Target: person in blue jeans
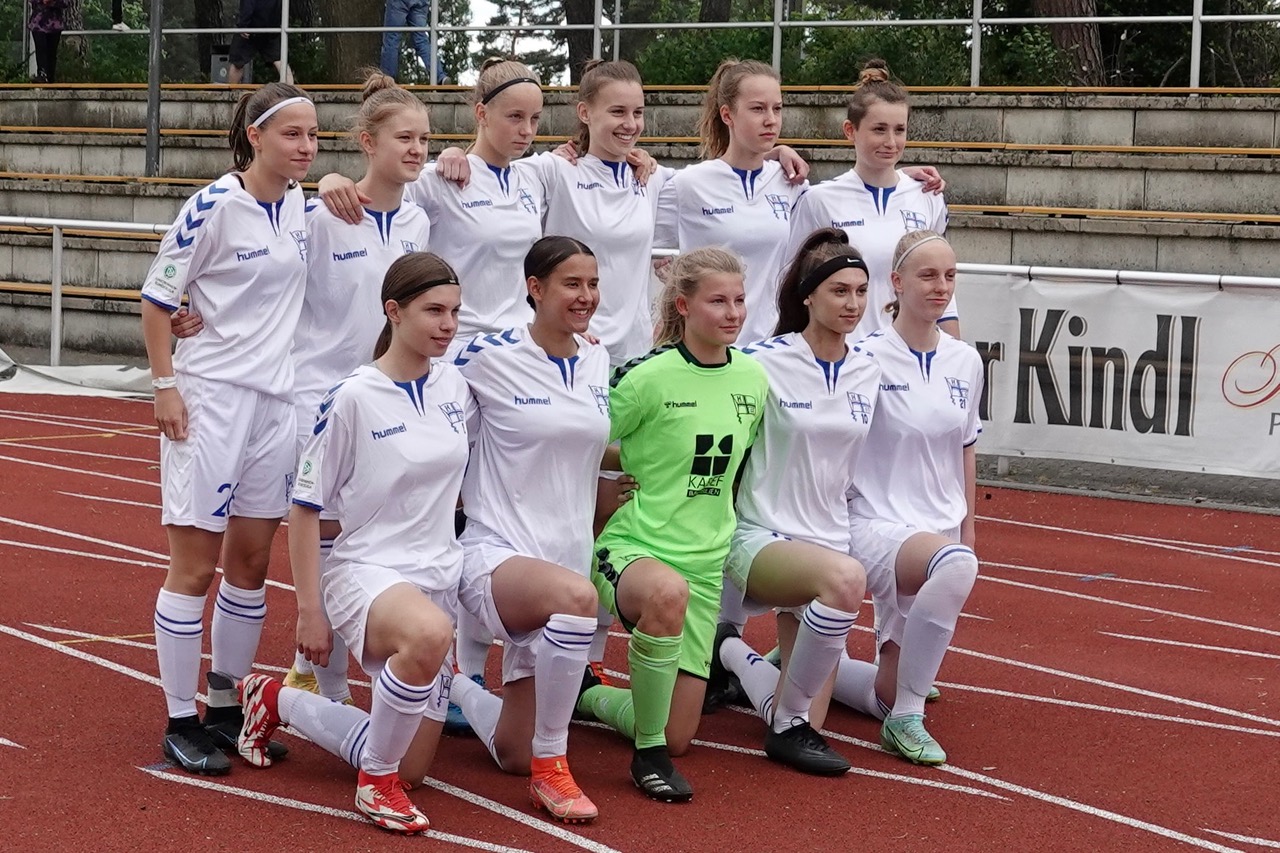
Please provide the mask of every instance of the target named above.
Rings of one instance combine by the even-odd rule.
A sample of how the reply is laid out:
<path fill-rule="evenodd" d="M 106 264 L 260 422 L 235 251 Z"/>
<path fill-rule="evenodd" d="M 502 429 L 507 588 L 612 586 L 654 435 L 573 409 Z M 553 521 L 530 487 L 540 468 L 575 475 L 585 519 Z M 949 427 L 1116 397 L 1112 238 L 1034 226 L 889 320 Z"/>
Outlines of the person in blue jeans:
<path fill-rule="evenodd" d="M 426 27 L 428 22 L 428 0 L 387 0 L 383 26 L 388 27 Z M 399 78 L 399 50 L 402 32 L 384 32 L 381 56 L 381 71 L 391 78 Z M 431 56 L 430 43 L 426 33 L 421 30 L 410 34 L 414 48 L 424 67 L 431 68 Z M 437 60 L 434 77 L 436 83 L 443 83 L 446 78 L 442 64 Z"/>

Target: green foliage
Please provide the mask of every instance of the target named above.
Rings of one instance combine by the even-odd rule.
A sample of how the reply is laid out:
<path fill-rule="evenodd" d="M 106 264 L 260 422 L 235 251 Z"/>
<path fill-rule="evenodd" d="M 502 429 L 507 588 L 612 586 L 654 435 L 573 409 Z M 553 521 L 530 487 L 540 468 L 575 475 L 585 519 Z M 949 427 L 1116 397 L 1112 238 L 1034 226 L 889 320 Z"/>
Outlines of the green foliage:
<path fill-rule="evenodd" d="M 507 32 L 485 31 L 478 34 L 477 42 L 480 48 L 472 55 L 474 69 L 479 69 L 486 59 L 497 56 L 515 56 L 538 73 L 541 79 L 549 82 L 559 77 L 566 69 L 568 60 L 567 43 L 562 33 L 532 32 Z M 533 27 L 563 24 L 564 14 L 558 0 L 496 0 L 497 13 L 485 23 L 490 26 L 528 26 Z M 532 48 L 529 43 L 535 40 L 547 46 Z"/>

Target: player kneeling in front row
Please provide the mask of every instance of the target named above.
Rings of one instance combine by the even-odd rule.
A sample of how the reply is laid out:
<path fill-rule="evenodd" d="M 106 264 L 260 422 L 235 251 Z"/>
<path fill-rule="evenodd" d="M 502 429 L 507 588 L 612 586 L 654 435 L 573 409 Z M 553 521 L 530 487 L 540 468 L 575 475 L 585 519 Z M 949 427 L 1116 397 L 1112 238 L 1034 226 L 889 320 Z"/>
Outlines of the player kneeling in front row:
<path fill-rule="evenodd" d="M 938 328 L 955 291 L 956 257 L 946 240 L 932 231 L 912 231 L 899 240 L 893 259 L 891 279 L 896 296 L 893 325 L 868 336 L 855 349 L 871 354 L 884 372 L 877 409 L 850 495 L 851 552 L 865 565 L 877 617 L 878 664 L 844 658 L 839 665 L 834 699 L 883 721 L 881 746 L 915 763 L 935 765 L 946 762 L 946 753 L 924 727 L 924 706 L 978 572 L 975 544 L 975 444 L 981 429 L 977 410 L 984 376 L 977 351 Z"/>
<path fill-rule="evenodd" d="M 805 240 L 780 286 L 777 336 L 743 348 L 760 362 L 769 376 L 770 390 L 761 431 L 745 469 L 737 499 L 738 521 L 726 567 L 726 599 L 732 592 L 750 608 L 755 604 L 779 607 L 778 625 L 783 655 L 782 674 L 743 643 L 733 625 L 721 625 L 713 652 L 710 691 L 731 672 L 737 674 L 749 699 L 770 728 L 764 750 L 771 759 L 816 775 L 840 775 L 851 767 L 817 732 L 825 716 L 829 694 L 827 689 L 862 601 L 866 580 L 862 566 L 850 556 L 847 496 L 872 419 L 882 371 L 874 359 L 851 351 L 845 341 L 865 312 L 868 277 L 865 263 L 840 229 L 821 229 Z"/>
<path fill-rule="evenodd" d="M 569 727 L 596 623 L 598 596 L 589 578 L 597 479 L 609 432 L 608 393 L 609 356 L 603 345 L 583 339 L 599 301 L 597 260 L 589 248 L 573 238 L 547 235 L 536 242 L 523 261 L 534 320 L 528 325 L 473 337 L 454 360 L 473 392 L 479 415 L 472 458 L 463 482 L 463 504 L 469 521 L 460 539 L 466 553 L 459 602 L 489 633 L 503 640 L 503 694 L 501 699 L 466 677 L 453 682 L 453 699 L 502 770 L 531 777 L 529 792 L 534 805 L 564 822 L 591 822 L 599 812 L 574 781 L 566 756 Z"/>
<path fill-rule="evenodd" d="M 374 682 L 370 712 L 287 687 L 264 675 L 252 675 L 239 682 L 245 718 L 238 750 L 255 767 L 271 764 L 262 747 L 277 726 L 288 724 L 359 770 L 356 807 L 380 828 L 413 834 L 429 829 L 429 822 L 407 797 L 404 789 L 421 783 L 434 756 L 447 705 L 451 668 L 447 662 L 463 556 L 453 530 L 453 512 L 468 456 L 467 418 L 470 394 L 456 367 L 440 360 L 456 331 L 460 289 L 453 270 L 434 254 L 414 253 L 396 259 L 386 274 L 381 292 L 387 321 L 372 363 L 358 368 L 329 392 L 299 464 L 289 528 L 290 551 L 299 609 L 298 647 L 311 661 L 325 665 L 331 646 L 330 623 Z M 337 506 L 342 530 L 319 578 L 319 511 L 326 506 Z"/>

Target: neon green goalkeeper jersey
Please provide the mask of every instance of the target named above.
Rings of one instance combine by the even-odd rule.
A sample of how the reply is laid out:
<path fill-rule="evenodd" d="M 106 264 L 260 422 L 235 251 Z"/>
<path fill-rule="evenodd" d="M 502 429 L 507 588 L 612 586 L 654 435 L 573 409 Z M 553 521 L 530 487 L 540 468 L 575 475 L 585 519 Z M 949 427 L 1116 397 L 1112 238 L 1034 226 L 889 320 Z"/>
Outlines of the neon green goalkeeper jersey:
<path fill-rule="evenodd" d="M 599 538 L 602 545 L 620 539 L 646 547 L 656 558 L 688 573 L 720 573 L 735 525 L 733 486 L 738 471 L 759 427 L 768 393 L 768 381 L 764 369 L 748 355 L 730 349 L 728 364 L 702 366 L 683 345 L 661 347 L 619 368 L 612 381 L 610 395 L 611 440 L 619 440 L 623 470 L 640 484 L 633 498 L 616 511 Z"/>

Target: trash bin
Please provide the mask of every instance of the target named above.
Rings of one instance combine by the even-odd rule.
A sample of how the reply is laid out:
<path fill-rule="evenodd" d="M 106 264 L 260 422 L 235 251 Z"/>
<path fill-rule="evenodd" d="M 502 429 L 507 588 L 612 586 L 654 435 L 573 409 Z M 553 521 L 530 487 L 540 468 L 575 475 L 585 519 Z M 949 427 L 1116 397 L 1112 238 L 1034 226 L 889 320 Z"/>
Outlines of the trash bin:
<path fill-rule="evenodd" d="M 212 47 L 210 61 L 210 81 L 215 84 L 227 84 L 230 65 L 230 46 L 226 44 L 216 44 Z M 244 67 L 243 83 L 252 83 L 252 62 Z"/>

